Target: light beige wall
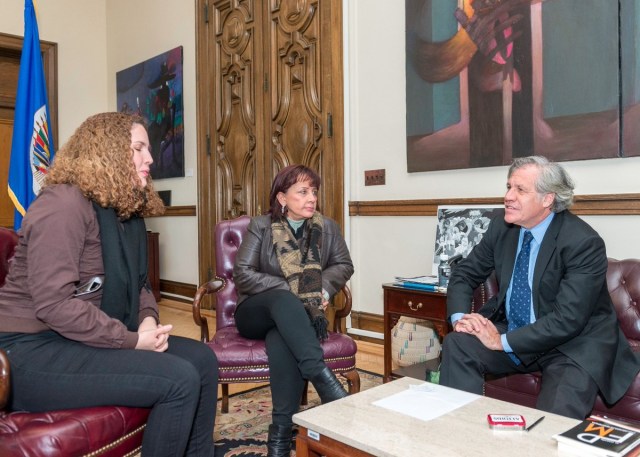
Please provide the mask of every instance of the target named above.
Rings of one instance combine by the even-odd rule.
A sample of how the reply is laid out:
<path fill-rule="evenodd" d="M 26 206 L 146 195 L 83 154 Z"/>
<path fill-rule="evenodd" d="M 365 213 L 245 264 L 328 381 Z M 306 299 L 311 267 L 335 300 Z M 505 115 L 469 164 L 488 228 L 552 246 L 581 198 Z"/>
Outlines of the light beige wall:
<path fill-rule="evenodd" d="M 154 182 L 156 190 L 172 190 L 172 205 L 195 205 L 197 200 L 196 104 L 195 45 L 195 1 L 155 0 L 106 0 L 107 21 L 106 84 L 110 109 L 117 109 L 116 72 L 163 53 L 179 46 L 183 46 L 183 89 L 185 144 L 185 173 L 191 177 L 162 179 Z M 159 232 L 160 254 L 160 278 L 191 284 L 198 284 L 197 217 L 147 218 L 147 229 Z"/>
<path fill-rule="evenodd" d="M 346 45 L 349 53 L 347 97 L 349 108 L 348 132 L 350 136 L 346 147 L 349 157 L 350 200 L 381 200 L 453 197 L 490 197 L 501 196 L 505 187 L 506 167 L 414 173 L 406 173 L 405 121 L 405 35 L 403 1 L 391 8 L 386 0 L 347 0 Z M 382 314 L 383 298 L 380 284 L 391 281 L 395 275 L 430 274 L 430 262 L 433 257 L 436 219 L 432 217 L 353 217 L 350 221 L 350 247 L 356 269 L 352 282 L 355 310 Z M 640 193 L 640 157 L 633 158 L 568 162 L 564 164 L 576 182 L 576 194 L 621 193 Z M 619 258 L 640 257 L 640 216 L 611 217 L 593 216 L 584 218 L 598 230 L 607 244 L 608 255 Z M 364 170 L 386 168 L 386 185 L 364 187 Z"/>
<path fill-rule="evenodd" d="M 57 147 L 68 138 L 78 125 L 91 114 L 116 109 L 115 76 L 116 72 L 180 45 L 184 47 L 185 168 L 193 172 L 193 177 L 157 180 L 156 189 L 172 189 L 172 205 L 192 205 L 196 203 L 195 35 L 195 2 L 162 0 L 37 0 L 40 39 L 58 43 L 58 107 L 60 139 L 56 138 Z M 160 278 L 193 284 L 198 283 L 197 240 L 197 221 L 195 217 L 148 219 L 148 229 L 160 232 Z M 20 0 L 0 0 L 0 32 L 22 36 L 24 32 L 24 2 Z"/>
<path fill-rule="evenodd" d="M 345 32 L 347 125 L 346 200 L 363 200 L 493 196 L 503 195 L 506 167 L 418 173 L 406 173 L 404 85 L 404 13 L 402 7 L 390 8 L 386 0 L 345 0 Z M 180 45 L 184 47 L 185 163 L 195 177 L 158 180 L 156 188 L 173 190 L 173 204 L 191 205 L 197 202 L 195 75 L 195 2 L 159 0 L 38 0 L 41 39 L 58 42 L 59 62 L 59 110 L 61 138 L 66 139 L 79 123 L 92 113 L 116 108 L 115 72 Z M 435 217 L 354 217 L 347 219 L 347 236 L 356 269 L 352 283 L 355 310 L 382 314 L 381 283 L 390 281 L 393 276 L 426 273 L 430 266 L 435 236 Z M 148 220 L 148 227 L 161 233 L 161 278 L 192 284 L 197 284 L 197 218 L 172 217 Z M 568 162 L 566 166 L 577 182 L 577 194 L 640 192 L 640 158 Z M 640 257 L 640 216 L 621 217 L 585 217 L 602 235 L 611 257 Z M 19 0 L 0 0 L 0 32 L 23 35 L 23 2 Z M 386 168 L 387 185 L 364 187 L 364 170 Z"/>
<path fill-rule="evenodd" d="M 73 132 L 82 121 L 91 114 L 107 110 L 107 71 L 105 54 L 107 35 L 106 31 L 105 0 L 37 0 L 38 27 L 41 40 L 58 43 L 58 104 L 59 138 L 55 138 L 55 144 L 58 148 Z M 24 0 L 0 0 L 0 32 L 21 36 L 24 34 Z"/>

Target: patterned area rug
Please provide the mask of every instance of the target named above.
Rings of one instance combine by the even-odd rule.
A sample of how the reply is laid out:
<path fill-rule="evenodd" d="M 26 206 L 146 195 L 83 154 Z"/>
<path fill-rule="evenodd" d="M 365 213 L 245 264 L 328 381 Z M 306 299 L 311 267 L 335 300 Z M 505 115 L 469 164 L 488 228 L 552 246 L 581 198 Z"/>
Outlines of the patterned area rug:
<path fill-rule="evenodd" d="M 268 427 L 271 422 L 271 404 L 269 387 L 264 387 L 230 397 L 229 404 L 229 413 L 221 414 L 219 405 L 214 435 L 216 447 L 216 457 L 263 457 L 267 455 L 266 444 Z M 362 391 L 381 384 L 383 380 L 381 376 L 359 370 Z M 300 407 L 304 410 L 319 405 L 320 401 L 314 389 L 310 386 L 308 392 L 308 405 Z M 293 449 L 291 456 L 296 456 Z"/>

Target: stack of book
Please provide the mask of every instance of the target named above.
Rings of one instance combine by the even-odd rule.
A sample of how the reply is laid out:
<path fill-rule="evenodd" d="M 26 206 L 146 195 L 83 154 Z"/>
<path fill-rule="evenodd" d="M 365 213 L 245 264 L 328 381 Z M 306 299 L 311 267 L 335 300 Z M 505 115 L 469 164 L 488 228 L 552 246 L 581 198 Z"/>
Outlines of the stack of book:
<path fill-rule="evenodd" d="M 552 436 L 557 440 L 559 455 L 590 457 L 636 457 L 640 455 L 640 428 L 627 423 L 593 415 L 576 426 L 562 433 Z"/>
<path fill-rule="evenodd" d="M 446 288 L 440 287 L 438 285 L 438 276 L 428 276 L 406 277 L 402 277 L 396 276 L 394 282 L 395 285 L 398 285 L 403 287 L 429 291 L 446 292 Z"/>

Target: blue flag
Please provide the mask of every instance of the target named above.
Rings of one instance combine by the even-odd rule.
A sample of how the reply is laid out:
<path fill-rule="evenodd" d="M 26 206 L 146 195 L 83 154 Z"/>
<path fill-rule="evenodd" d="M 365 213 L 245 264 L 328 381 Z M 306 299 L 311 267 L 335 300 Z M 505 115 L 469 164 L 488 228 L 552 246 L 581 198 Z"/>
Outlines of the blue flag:
<path fill-rule="evenodd" d="M 53 141 L 50 129 L 50 117 L 36 15 L 34 9 L 33 0 L 25 0 L 25 8 L 24 15 L 25 27 L 23 48 L 21 57 L 15 109 L 8 186 L 9 195 L 15 207 L 14 230 L 20 228 L 24 214 L 39 192 L 53 157 Z"/>

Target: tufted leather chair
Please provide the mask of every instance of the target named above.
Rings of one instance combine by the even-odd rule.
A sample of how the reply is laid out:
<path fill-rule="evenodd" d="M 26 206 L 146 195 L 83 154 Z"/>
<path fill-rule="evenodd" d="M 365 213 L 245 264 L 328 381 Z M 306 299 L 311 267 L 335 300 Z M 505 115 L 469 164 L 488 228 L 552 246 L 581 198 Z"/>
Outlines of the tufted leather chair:
<path fill-rule="evenodd" d="M 219 362 L 219 383 L 222 388 L 222 413 L 228 412 L 229 398 L 229 383 L 257 383 L 269 381 L 269 370 L 265 344 L 264 340 L 252 340 L 241 337 L 235 325 L 234 313 L 236 307 L 237 293 L 232 274 L 237 251 L 246 232 L 250 219 L 247 215 L 235 219 L 222 221 L 215 226 L 216 277 L 198 288 L 193 303 L 193 314 L 195 323 L 201 327 L 201 340 L 215 352 Z M 360 391 L 360 379 L 355 367 L 357 346 L 351 338 L 341 332 L 341 319 L 346 317 L 350 312 L 352 303 L 349 289 L 345 286 L 342 291 L 345 297 L 345 305 L 340 309 L 336 310 L 333 331 L 329 333 L 329 339 L 322 343 L 325 362 L 334 373 L 344 376 L 347 380 L 350 394 Z M 203 297 L 216 293 L 216 332 L 210 340 L 207 320 L 201 313 L 201 305 Z M 302 401 L 306 403 L 306 387 Z"/>
<path fill-rule="evenodd" d="M 97 407 L 36 413 L 5 410 L 10 392 L 10 365 L 5 353 L 0 350 L 0 457 L 43 457 L 84 456 L 116 457 L 131 456 L 140 451 L 144 428 L 150 409 L 130 408 L 113 406 Z M 0 287 L 4 284 L 10 259 L 13 255 L 18 238 L 16 233 L 12 230 L 0 227 Z"/>
<path fill-rule="evenodd" d="M 608 263 L 607 280 L 608 289 L 617 314 L 620 325 L 632 348 L 635 352 L 640 352 L 640 259 L 615 260 L 610 258 Z M 485 395 L 491 397 L 531 407 L 535 407 L 541 384 L 541 374 L 537 372 L 530 374 L 513 374 L 505 376 L 487 378 L 484 388 Z M 615 405 L 607 405 L 599 394 L 591 413 L 618 419 L 640 423 L 640 373 L 635 379 L 623 397 Z M 487 301 L 492 295 L 486 297 Z"/>

